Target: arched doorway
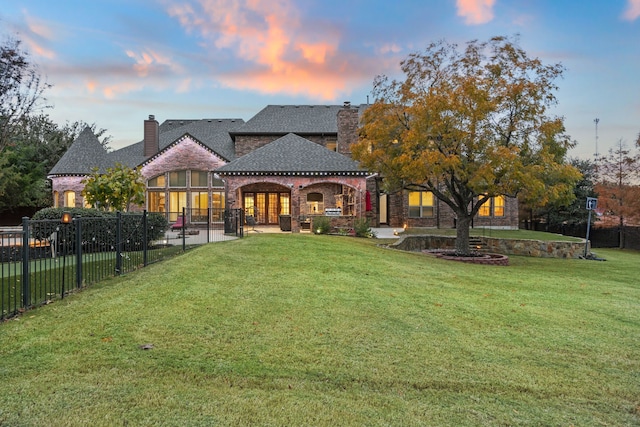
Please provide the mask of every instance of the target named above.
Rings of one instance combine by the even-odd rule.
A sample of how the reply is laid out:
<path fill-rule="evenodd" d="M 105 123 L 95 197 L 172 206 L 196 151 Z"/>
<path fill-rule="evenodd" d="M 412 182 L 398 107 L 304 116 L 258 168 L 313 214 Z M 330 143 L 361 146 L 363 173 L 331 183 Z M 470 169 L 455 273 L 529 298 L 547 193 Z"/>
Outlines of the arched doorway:
<path fill-rule="evenodd" d="M 262 225 L 278 225 L 280 215 L 291 215 L 291 192 L 289 188 L 277 185 L 265 185 L 263 184 L 259 186 L 255 185 L 246 186 L 242 190 L 242 206 L 246 215 L 251 215 L 255 217 L 257 224 Z"/>

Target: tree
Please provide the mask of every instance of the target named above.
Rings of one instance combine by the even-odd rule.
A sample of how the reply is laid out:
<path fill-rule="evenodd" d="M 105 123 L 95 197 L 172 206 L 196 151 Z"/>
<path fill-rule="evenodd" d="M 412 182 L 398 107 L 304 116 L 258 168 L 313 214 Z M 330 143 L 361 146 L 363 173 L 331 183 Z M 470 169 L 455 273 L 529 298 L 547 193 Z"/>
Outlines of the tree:
<path fill-rule="evenodd" d="M 48 173 L 67 150 L 83 129 L 88 125 L 82 121 L 70 123 L 60 126 L 55 123 L 45 114 L 27 116 L 19 122 L 11 143 L 0 157 L 0 211 L 10 210 L 16 207 L 40 207 L 52 205 L 50 185 L 46 178 Z M 104 136 L 106 130 L 102 129 L 97 134 L 103 136 L 102 143 L 106 146 L 110 140 L 110 136 Z M 89 126 L 95 132 L 96 125 L 94 124 Z"/>
<path fill-rule="evenodd" d="M 9 40 L 0 47 L 0 154 L 7 147 L 12 145 L 14 137 L 18 134 L 18 130 L 22 124 L 30 115 L 47 107 L 44 92 L 52 86 L 42 81 L 36 67 L 27 60 L 28 54 L 22 50 L 20 40 Z"/>
<path fill-rule="evenodd" d="M 595 189 L 598 194 L 598 207 L 604 210 L 604 217 L 617 218 L 619 229 L 619 248 L 625 248 L 625 225 L 631 220 L 636 221 L 640 220 L 640 187 L 638 183 L 640 176 L 640 153 L 633 154 L 620 139 L 615 147 L 610 149 L 607 155 L 600 157 L 597 162 L 598 174 L 598 182 Z"/>
<path fill-rule="evenodd" d="M 139 168 L 133 169 L 118 163 L 114 168 L 108 168 L 106 173 L 100 173 L 98 169 L 94 168 L 92 175 L 83 181 L 85 187 L 82 193 L 88 203 L 94 207 L 106 210 L 129 211 L 131 204 L 138 205 L 142 205 L 145 200 L 145 185 Z"/>
<path fill-rule="evenodd" d="M 557 230 L 561 229 L 563 225 L 573 226 L 587 224 L 588 212 L 585 207 L 587 197 L 598 197 L 595 191 L 596 177 L 596 166 L 593 161 L 574 158 L 569 160 L 569 163 L 575 167 L 581 173 L 582 177 L 576 183 L 573 190 L 574 198 L 571 202 L 561 201 L 552 202 L 540 208 L 534 200 L 528 205 L 532 218 L 543 218 L 548 226 L 553 230 Z"/>
<path fill-rule="evenodd" d="M 562 160 L 566 152 L 573 144 L 565 133 L 563 118 L 547 116 L 547 109 L 556 104 L 554 80 L 562 75 L 563 69 L 560 64 L 544 65 L 539 59 L 531 58 L 514 42 L 504 37 L 495 37 L 486 42 L 470 41 L 462 52 L 457 45 L 442 41 L 430 44 L 424 52 L 411 54 L 401 64 L 404 80 L 399 81 L 380 76 L 374 80 L 374 104 L 364 113 L 360 140 L 352 149 L 353 156 L 369 169 L 381 172 L 387 189 L 420 189 L 429 191 L 452 209 L 457 217 L 456 253 L 469 254 L 469 231 L 472 219 L 484 203 L 494 196 L 522 196 L 530 200 L 537 199 L 542 203 L 558 200 L 571 200 L 573 186 L 580 176 L 578 170 Z"/>

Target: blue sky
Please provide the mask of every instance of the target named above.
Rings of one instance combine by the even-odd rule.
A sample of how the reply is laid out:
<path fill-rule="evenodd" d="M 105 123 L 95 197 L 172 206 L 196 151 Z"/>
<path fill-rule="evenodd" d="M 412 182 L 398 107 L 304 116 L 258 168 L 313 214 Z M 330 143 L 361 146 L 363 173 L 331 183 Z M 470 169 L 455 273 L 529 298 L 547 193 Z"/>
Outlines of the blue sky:
<path fill-rule="evenodd" d="M 29 0 L 5 1 L 0 11 L 0 34 L 19 38 L 49 83 L 54 84 L 47 96 L 54 108 L 47 113 L 57 122 L 82 120 L 108 130 L 115 149 L 142 139 L 143 120 L 153 113 L 160 122 L 166 119 L 213 118 L 242 118 L 247 120 L 267 104 L 319 104 L 366 103 L 375 75 L 399 76 L 399 62 L 410 53 L 421 50 L 431 42 L 442 39 L 462 45 L 472 39 L 486 40 L 495 35 L 513 36 L 519 34 L 520 44 L 529 54 L 549 63 L 562 63 L 566 68 L 557 96 L 559 103 L 553 112 L 564 117 L 568 133 L 579 145 L 569 153 L 575 157 L 592 158 L 597 145 L 594 118 L 598 118 L 598 152 L 604 153 L 622 138 L 631 147 L 640 131 L 640 0 L 395 0 L 159 0 Z"/>

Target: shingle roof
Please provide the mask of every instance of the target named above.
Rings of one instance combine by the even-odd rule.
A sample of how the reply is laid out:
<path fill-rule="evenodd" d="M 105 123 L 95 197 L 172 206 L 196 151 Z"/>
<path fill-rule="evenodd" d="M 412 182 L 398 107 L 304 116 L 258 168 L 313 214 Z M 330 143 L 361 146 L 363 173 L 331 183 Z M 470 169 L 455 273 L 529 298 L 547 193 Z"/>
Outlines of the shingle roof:
<path fill-rule="evenodd" d="M 79 135 L 73 143 L 51 170 L 49 175 L 87 175 L 92 173 L 92 168 L 97 167 L 102 172 L 106 171 L 106 168 L 113 166 L 108 159 L 108 153 L 90 128 L 86 127 Z"/>
<path fill-rule="evenodd" d="M 114 167 L 117 162 L 133 168 L 142 164 L 149 158 L 143 155 L 144 145 L 142 141 L 108 153 L 88 127 L 80 135 L 61 159 L 49 173 L 53 175 L 90 174 L 93 167 L 98 167 L 104 172 L 109 167 Z M 164 150 L 187 133 L 227 161 L 235 160 L 235 150 L 229 131 L 245 123 L 243 119 L 203 119 L 201 120 L 168 120 L 159 125 L 159 150 Z"/>
<path fill-rule="evenodd" d="M 337 113 L 343 107 L 338 105 L 268 105 L 243 125 L 230 133 L 233 135 L 256 134 L 285 134 L 289 132 L 299 134 L 308 134 L 337 133 Z"/>
<path fill-rule="evenodd" d="M 297 135 L 290 133 L 241 157 L 217 169 L 216 172 L 227 174 L 268 173 L 292 173 L 296 174 L 321 172 L 341 175 L 346 174 L 363 174 L 367 172 L 360 168 L 358 163 L 348 157 L 333 151 Z"/>
<path fill-rule="evenodd" d="M 246 123 L 241 119 L 204 119 L 190 121 L 168 120 L 164 122 L 160 127 L 160 142 L 159 147 L 161 151 L 180 138 L 187 133 L 195 138 L 223 158 L 228 161 L 235 159 L 235 146 L 228 132 L 236 129 Z M 184 123 L 183 125 L 176 127 L 179 123 Z"/>

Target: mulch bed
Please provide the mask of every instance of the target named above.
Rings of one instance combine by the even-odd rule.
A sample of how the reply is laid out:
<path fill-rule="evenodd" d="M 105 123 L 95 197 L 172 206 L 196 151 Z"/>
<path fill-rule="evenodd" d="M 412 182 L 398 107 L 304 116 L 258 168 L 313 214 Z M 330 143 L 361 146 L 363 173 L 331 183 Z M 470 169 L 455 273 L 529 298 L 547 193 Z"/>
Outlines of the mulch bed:
<path fill-rule="evenodd" d="M 439 250 L 423 250 L 422 253 L 434 256 L 442 259 L 475 264 L 509 266 L 509 259 L 506 255 L 490 253 L 473 253 L 468 256 L 461 256 L 456 254 L 455 251 Z"/>

